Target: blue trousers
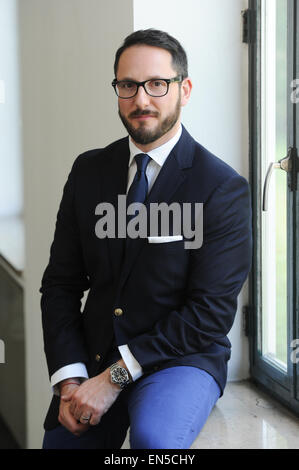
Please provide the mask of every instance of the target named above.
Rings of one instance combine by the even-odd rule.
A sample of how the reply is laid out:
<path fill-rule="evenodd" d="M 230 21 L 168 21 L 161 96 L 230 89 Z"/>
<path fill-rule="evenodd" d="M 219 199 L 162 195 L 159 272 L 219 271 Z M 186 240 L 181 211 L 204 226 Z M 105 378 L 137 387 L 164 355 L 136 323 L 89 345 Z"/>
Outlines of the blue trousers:
<path fill-rule="evenodd" d="M 103 417 L 97 426 L 91 426 L 81 437 L 76 437 L 61 425 L 53 430 L 45 432 L 43 449 L 120 449 L 126 437 L 127 431 L 130 425 L 130 449 L 188 449 L 196 438 L 206 421 L 212 409 L 220 395 L 220 388 L 212 376 L 203 370 L 194 367 L 184 366 L 178 366 L 158 371 L 148 376 L 142 377 L 122 391 L 116 401 Z"/>

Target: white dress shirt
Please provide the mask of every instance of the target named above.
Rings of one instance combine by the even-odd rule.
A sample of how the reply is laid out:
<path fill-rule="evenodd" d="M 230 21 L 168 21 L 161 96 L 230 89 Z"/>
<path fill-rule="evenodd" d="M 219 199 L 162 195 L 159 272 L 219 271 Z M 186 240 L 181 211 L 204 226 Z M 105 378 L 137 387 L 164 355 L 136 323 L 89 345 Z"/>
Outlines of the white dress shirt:
<path fill-rule="evenodd" d="M 152 158 L 147 165 L 146 174 L 148 181 L 148 192 L 150 191 L 166 159 L 180 138 L 182 131 L 182 127 L 181 125 L 174 137 L 159 147 L 146 153 Z M 55 394 L 59 394 L 57 384 L 64 379 L 76 377 L 83 381 L 89 378 L 85 364 L 81 363 L 74 363 L 61 368 L 51 376 L 51 385 Z M 118 348 L 121 355 L 134 381 L 143 375 L 142 368 L 130 351 L 127 345 L 120 345 Z M 130 155 L 128 171 L 127 194 L 137 171 L 137 166 L 134 158 L 137 154 L 144 153 L 132 141 L 129 137 L 129 143 Z"/>

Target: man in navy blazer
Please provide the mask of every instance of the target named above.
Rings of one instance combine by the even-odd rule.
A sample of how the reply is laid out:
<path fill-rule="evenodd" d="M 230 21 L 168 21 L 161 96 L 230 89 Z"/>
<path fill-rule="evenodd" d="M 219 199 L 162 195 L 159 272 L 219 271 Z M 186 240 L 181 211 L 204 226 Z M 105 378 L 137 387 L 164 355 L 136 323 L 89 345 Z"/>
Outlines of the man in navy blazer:
<path fill-rule="evenodd" d="M 75 160 L 64 188 L 48 265 L 44 273 L 40 290 L 45 350 L 53 393 L 53 397 L 45 422 L 44 448 L 121 448 L 130 426 L 130 448 L 189 448 L 203 426 L 213 407 L 225 388 L 231 346 L 227 335 L 232 326 L 237 308 L 237 297 L 247 277 L 251 263 L 251 214 L 248 182 L 230 167 L 195 141 L 181 123 L 181 109 L 189 101 L 192 85 L 188 74 L 186 53 L 176 39 L 161 31 L 150 29 L 129 35 L 116 53 L 113 86 L 118 97 L 119 115 L 129 135 L 101 149 L 85 152 Z M 174 215 L 168 219 L 168 233 L 162 233 L 161 219 L 153 234 L 150 224 L 145 227 L 145 236 L 129 237 L 129 223 L 138 230 L 143 222 L 150 222 L 150 209 L 162 203 L 182 209 L 190 208 L 190 228 L 196 236 L 198 230 L 202 230 L 202 243 L 198 246 L 187 245 L 186 225 Z M 129 215 L 128 200 L 139 203 L 140 210 Z M 115 227 L 107 215 L 109 207 L 115 209 Z M 193 210 L 196 205 L 203 208 L 199 220 Z M 135 223 L 142 207 L 147 216 Z M 81 298 L 86 290 L 88 295 L 82 312 Z M 120 225 L 124 216 L 127 224 L 127 234 Z"/>

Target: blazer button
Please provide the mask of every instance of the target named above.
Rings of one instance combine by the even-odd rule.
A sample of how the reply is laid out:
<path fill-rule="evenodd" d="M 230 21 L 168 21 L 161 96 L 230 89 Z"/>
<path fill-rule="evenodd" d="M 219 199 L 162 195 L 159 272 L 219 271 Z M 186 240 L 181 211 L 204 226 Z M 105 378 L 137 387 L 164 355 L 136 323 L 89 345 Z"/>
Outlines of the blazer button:
<path fill-rule="evenodd" d="M 100 354 L 96 354 L 95 359 L 97 362 L 100 362 L 101 358 Z"/>
<path fill-rule="evenodd" d="M 123 310 L 121 308 L 117 308 L 114 310 L 114 314 L 117 316 L 119 316 L 123 315 Z"/>

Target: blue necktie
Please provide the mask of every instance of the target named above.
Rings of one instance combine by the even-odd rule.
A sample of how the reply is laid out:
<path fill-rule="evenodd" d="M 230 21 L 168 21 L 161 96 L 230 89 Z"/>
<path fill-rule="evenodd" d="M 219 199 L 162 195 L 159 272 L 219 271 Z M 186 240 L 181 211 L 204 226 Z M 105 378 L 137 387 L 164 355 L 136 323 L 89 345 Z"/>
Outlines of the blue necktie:
<path fill-rule="evenodd" d="M 137 170 L 133 181 L 129 189 L 127 196 L 127 207 L 132 203 L 138 202 L 143 204 L 147 196 L 148 188 L 148 182 L 146 174 L 146 169 L 149 162 L 151 158 L 149 155 L 143 153 L 135 156 L 135 160 L 137 165 Z M 135 211 L 135 215 L 129 215 L 127 218 L 127 222 L 135 216 L 136 212 Z"/>

